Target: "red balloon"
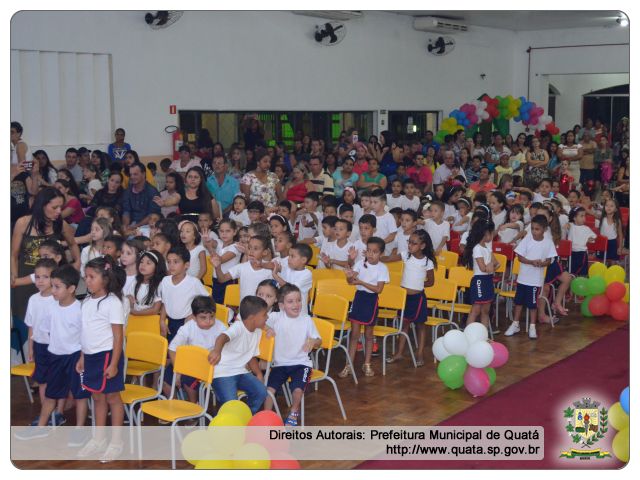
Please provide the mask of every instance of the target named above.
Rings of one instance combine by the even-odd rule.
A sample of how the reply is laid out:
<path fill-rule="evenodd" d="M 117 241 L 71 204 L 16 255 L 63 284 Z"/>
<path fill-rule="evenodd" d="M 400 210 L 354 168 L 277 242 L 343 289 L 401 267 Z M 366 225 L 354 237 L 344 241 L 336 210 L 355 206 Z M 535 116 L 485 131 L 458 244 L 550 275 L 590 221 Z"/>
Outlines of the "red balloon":
<path fill-rule="evenodd" d="M 290 458 L 278 460 L 272 459 L 270 469 L 301 469 L 299 462 L 294 458 L 288 455 L 286 456 Z M 279 454 L 278 457 L 285 457 L 285 455 Z"/>
<path fill-rule="evenodd" d="M 612 302 L 616 302 L 620 300 L 625 296 L 626 292 L 626 288 L 624 284 L 620 282 L 611 282 L 607 287 L 605 293 L 608 299 Z"/>
<path fill-rule="evenodd" d="M 270 427 L 283 426 L 284 424 L 281 417 L 273 411 L 269 410 L 270 411 L 264 410 L 255 414 L 251 419 L 248 424 L 248 426 L 266 426 Z"/>
<path fill-rule="evenodd" d="M 617 301 L 612 303 L 611 303 L 609 311 L 610 316 L 614 319 L 618 321 L 629 321 L 629 304 L 621 301 Z"/>
<path fill-rule="evenodd" d="M 589 311 L 595 316 L 601 316 L 606 314 L 609 310 L 610 303 L 608 299 L 605 295 L 596 295 L 591 298 L 588 305 Z"/>

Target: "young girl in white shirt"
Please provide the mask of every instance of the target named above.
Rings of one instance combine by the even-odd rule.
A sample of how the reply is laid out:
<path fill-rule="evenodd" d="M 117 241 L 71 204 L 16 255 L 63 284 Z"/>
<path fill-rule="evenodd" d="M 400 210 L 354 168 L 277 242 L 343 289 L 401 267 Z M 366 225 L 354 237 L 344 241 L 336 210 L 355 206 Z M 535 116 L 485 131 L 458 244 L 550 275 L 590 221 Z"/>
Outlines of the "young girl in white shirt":
<path fill-rule="evenodd" d="M 215 247 L 210 243 L 204 242 L 209 252 L 210 256 L 216 255 L 220 257 L 221 263 L 221 268 L 224 273 L 228 272 L 230 268 L 238 264 L 241 258 L 241 254 L 235 242 L 238 230 L 238 226 L 234 220 L 227 219 L 221 221 L 219 225 L 218 232 L 220 240 Z M 218 281 L 215 269 L 213 273 L 212 293 L 212 297 L 217 304 L 223 304 L 227 286 L 234 281 L 222 282 Z"/>
<path fill-rule="evenodd" d="M 600 222 L 600 234 L 604 236 L 608 239 L 607 246 L 607 251 L 606 258 L 607 264 L 616 263 L 619 259 L 622 252 L 623 244 L 623 239 L 622 222 L 618 204 L 615 199 L 609 199 L 604 202 L 603 207 L 603 216 Z M 598 256 L 601 258 L 603 257 L 599 252 Z"/>
<path fill-rule="evenodd" d="M 189 252 L 190 254 L 190 265 L 187 274 L 192 276 L 198 279 L 202 279 L 206 271 L 206 250 L 201 244 L 201 236 L 196 224 L 190 221 L 183 221 L 180 225 L 180 239 Z"/>
<path fill-rule="evenodd" d="M 237 223 L 239 227 L 245 226 L 249 226 L 251 223 L 248 213 L 247 208 L 247 202 L 245 196 L 240 193 L 234 197 L 233 202 L 233 207 L 229 214 L 229 219 L 233 220 Z"/>
<path fill-rule="evenodd" d="M 499 191 L 492 191 L 488 196 L 488 205 L 491 211 L 491 215 L 492 221 L 496 229 L 500 227 L 508 219 L 507 212 L 507 203 L 505 195 Z M 497 235 L 497 231 L 494 232 L 494 236 Z"/>
<path fill-rule="evenodd" d="M 576 207 L 571 210 L 569 217 L 568 232 L 567 238 L 572 242 L 571 267 L 571 274 L 575 276 L 586 276 L 588 273 L 588 252 L 587 243 L 596 238 L 596 234 L 589 227 L 585 225 L 585 221 L 586 213 L 584 207 Z"/>
<path fill-rule="evenodd" d="M 470 227 L 470 222 L 472 215 L 470 211 L 471 209 L 471 203 L 466 197 L 461 197 L 457 202 L 457 208 L 458 206 L 457 214 L 454 218 L 454 222 L 452 225 L 452 230 L 461 233 L 468 231 Z"/>
<path fill-rule="evenodd" d="M 498 237 L 500 242 L 507 244 L 515 244 L 517 235 L 524 229 L 523 217 L 524 215 L 524 209 L 519 203 L 511 206 L 508 212 L 508 222 L 504 223 L 498 227 Z"/>
<path fill-rule="evenodd" d="M 125 241 L 122 247 L 122 252 L 119 261 L 121 267 L 125 270 L 126 278 L 123 290 L 131 288 L 131 283 L 132 285 L 138 272 L 137 269 L 137 260 L 139 253 L 145 250 L 144 245 L 141 241 L 134 239 L 130 239 Z"/>
<path fill-rule="evenodd" d="M 82 303 L 81 356 L 75 368 L 80 375 L 83 388 L 91 392 L 94 403 L 94 419 L 97 427 L 106 426 L 108 412 L 111 412 L 111 426 L 122 427 L 124 418 L 124 409 L 120 394 L 124 389 L 124 357 L 123 353 L 124 331 L 124 307 L 121 299 L 122 283 L 122 276 L 116 263 L 109 255 L 91 260 L 85 267 L 85 281 L 90 294 Z M 90 457 L 107 447 L 102 459 L 103 462 L 113 461 L 122 454 L 123 446 L 120 429 L 114 429 L 108 447 L 104 429 L 97 428 L 95 436 L 77 453 L 80 458 Z"/>
<path fill-rule="evenodd" d="M 160 253 L 154 250 L 142 251 L 138 258 L 137 265 L 138 273 L 135 280 L 123 293 L 125 297 L 125 311 L 128 303 L 129 315 L 154 315 L 159 314 L 161 307 L 161 300 L 159 290 L 160 283 L 167 274 L 166 263 L 164 259 Z"/>
<path fill-rule="evenodd" d="M 107 219 L 103 218 L 95 218 L 92 222 L 89 236 L 90 240 L 90 244 L 83 248 L 81 254 L 81 264 L 80 271 L 81 277 L 84 277 L 84 270 L 86 265 L 89 261 L 102 255 L 102 250 L 104 239 L 111 234 L 111 225 Z"/>
<path fill-rule="evenodd" d="M 462 196 L 464 192 L 464 188 L 460 186 L 452 186 L 447 189 L 443 198 L 443 203 L 445 204 L 444 217 L 445 221 L 446 221 L 453 225 L 459 218 L 457 207 L 457 202 Z"/>

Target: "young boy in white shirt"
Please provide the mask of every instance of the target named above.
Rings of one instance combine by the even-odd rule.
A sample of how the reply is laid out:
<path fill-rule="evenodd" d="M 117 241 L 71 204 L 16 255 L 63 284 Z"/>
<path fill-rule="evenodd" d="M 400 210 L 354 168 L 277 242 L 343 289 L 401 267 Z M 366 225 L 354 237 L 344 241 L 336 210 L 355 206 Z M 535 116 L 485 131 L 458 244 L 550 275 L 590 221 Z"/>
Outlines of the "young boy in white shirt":
<path fill-rule="evenodd" d="M 505 336 L 511 336 L 520 331 L 519 323 L 523 307 L 528 308 L 530 322 L 528 335 L 530 339 L 537 339 L 536 325 L 537 315 L 537 300 L 544 284 L 544 271 L 546 266 L 550 265 L 557 254 L 555 246 L 550 238 L 545 236 L 545 232 L 548 226 L 548 221 L 544 215 L 536 215 L 531 222 L 531 235 L 527 235 L 518 245 L 515 250 L 520 262 L 520 269 L 517 279 L 517 284 L 515 300 L 514 320 L 505 333 Z"/>
<path fill-rule="evenodd" d="M 319 225 L 323 217 L 322 213 L 317 211 L 320 199 L 318 192 L 310 192 L 305 195 L 302 209 L 298 210 L 299 220 L 300 225 L 299 228 L 298 239 L 303 240 L 307 238 L 313 238 L 316 234 Z"/>
<path fill-rule="evenodd" d="M 335 237 L 335 241 L 327 243 L 326 249 L 323 245 L 320 255 L 322 261 L 326 268 L 332 268 L 341 270 L 345 270 L 348 266 L 348 262 L 349 250 L 352 245 L 349 239 L 352 229 L 352 224 L 346 220 L 338 219 L 335 223 L 334 231 Z"/>
<path fill-rule="evenodd" d="M 398 178 L 391 183 L 391 193 L 386 195 L 386 202 L 390 209 L 398 207 L 399 208 L 403 208 L 403 203 L 406 197 L 402 194 L 403 188 L 403 184 Z"/>
<path fill-rule="evenodd" d="M 279 311 L 270 314 L 267 321 L 267 335 L 275 335 L 274 366 L 270 372 L 267 387 L 271 393 L 276 394 L 285 382 L 289 381 L 292 394 L 292 404 L 284 425 L 291 426 L 297 426 L 301 401 L 311 377 L 312 363 L 309 357 L 309 352 L 321 345 L 321 339 L 313 321 L 304 309 L 303 295 L 298 287 L 292 284 L 285 284 L 278 293 Z M 265 402 L 265 409 L 270 410 L 274 403 L 269 395 Z"/>
<path fill-rule="evenodd" d="M 355 242 L 353 244 L 349 252 L 349 265 L 352 266 L 361 261 L 364 261 L 365 257 L 365 252 L 367 248 L 367 241 L 375 234 L 377 221 L 375 215 L 366 214 L 361 216 L 358 223 L 360 238 Z"/>
<path fill-rule="evenodd" d="M 290 249 L 287 262 L 275 262 L 273 273 L 273 277 L 278 283 L 280 287 L 289 284 L 296 285 L 300 291 L 302 296 L 302 310 L 305 314 L 308 312 L 307 305 L 308 295 L 312 285 L 312 273 L 306 267 L 313 254 L 309 246 L 299 242 Z"/>
<path fill-rule="evenodd" d="M 385 248 L 384 255 L 389 255 L 393 248 L 392 244 L 396 236 L 398 229 L 394 216 L 385 210 L 386 202 L 386 196 L 383 189 L 377 189 L 371 192 L 371 204 L 373 212 L 376 217 L 376 236 L 383 239 L 385 243 Z"/>
<path fill-rule="evenodd" d="M 195 320 L 186 322 L 178 331 L 168 347 L 170 362 L 165 369 L 165 373 L 163 389 L 166 396 L 170 395 L 174 372 L 172 366 L 175 362 L 177 347 L 185 345 L 194 345 L 211 350 L 214 346 L 217 338 L 225 329 L 225 325 L 215 318 L 216 307 L 212 298 L 207 296 L 196 296 L 191 303 L 191 309 Z M 176 379 L 176 386 L 181 386 L 186 393 L 189 401 L 197 403 L 199 381 L 193 377 L 177 374 Z"/>
<path fill-rule="evenodd" d="M 173 340 L 179 329 L 192 316 L 191 305 L 193 298 L 199 295 L 208 296 L 208 292 L 204 287 L 200 280 L 187 274 L 189 267 L 190 256 L 189 252 L 185 247 L 178 245 L 170 249 L 167 255 L 167 260 L 169 275 L 162 280 L 159 287 L 160 297 L 162 301 L 162 307 L 160 313 L 160 330 L 162 335 L 166 336 L 169 343 Z"/>
<path fill-rule="evenodd" d="M 255 296 L 247 296 L 242 300 L 239 308 L 241 320 L 236 321 L 225 331 L 219 335 L 209 356 L 210 363 L 215 366 L 213 384 L 214 392 L 219 403 L 223 404 L 227 401 L 237 399 L 237 390 L 243 390 L 247 394 L 249 406 L 253 414 L 257 413 L 263 405 L 267 394 L 266 388 L 263 383 L 263 375 L 256 358 L 259 354 L 259 347 L 262 331 L 266 323 L 268 307 L 265 301 Z M 247 366 L 251 372 L 247 372 Z"/>
<path fill-rule="evenodd" d="M 400 207 L 404 210 L 412 210 L 418 212 L 420 205 L 420 198 L 417 194 L 417 188 L 415 183 L 412 179 L 407 179 L 404 183 L 404 198 Z"/>
<path fill-rule="evenodd" d="M 450 224 L 444 220 L 444 214 L 445 208 L 443 203 L 439 201 L 431 202 L 430 211 L 433 217 L 426 220 L 424 228 L 431 238 L 434 250 L 437 256 L 442 250 L 447 250 L 446 243 L 450 237 Z"/>

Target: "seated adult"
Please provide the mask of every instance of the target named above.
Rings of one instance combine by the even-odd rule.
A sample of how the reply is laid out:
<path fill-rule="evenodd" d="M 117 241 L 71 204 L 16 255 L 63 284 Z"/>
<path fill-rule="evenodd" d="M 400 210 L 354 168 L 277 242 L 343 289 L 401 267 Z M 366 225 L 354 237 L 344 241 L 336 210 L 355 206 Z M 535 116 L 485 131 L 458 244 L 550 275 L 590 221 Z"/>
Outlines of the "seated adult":
<path fill-rule="evenodd" d="M 69 184 L 66 180 L 58 179 L 55 183 L 55 187 L 64 197 L 64 203 L 62 207 L 61 216 L 66 222 L 73 225 L 77 225 L 85 216 L 82 206 L 79 199 L 73 195 Z"/>
<path fill-rule="evenodd" d="M 355 161 L 353 170 L 356 174 L 361 175 L 366 172 L 367 172 L 369 168 L 368 163 L 368 150 L 363 142 L 357 142 L 356 145 Z"/>
<path fill-rule="evenodd" d="M 129 184 L 130 169 L 133 164 L 138 163 L 142 164 L 136 151 L 132 150 L 127 151 L 124 157 L 124 164 L 123 168 L 121 172 L 123 177 L 123 188 L 127 188 Z M 145 168 L 146 182 L 152 186 L 156 187 L 155 179 L 151 170 Z"/>
<path fill-rule="evenodd" d="M 217 202 L 223 214 L 231 210 L 234 196 L 239 192 L 239 181 L 234 177 L 228 173 L 228 165 L 222 153 L 215 154 L 212 161 L 213 175 L 207 178 L 206 186 Z"/>
<path fill-rule="evenodd" d="M 118 214 L 122 213 L 123 188 L 122 187 L 122 176 L 120 172 L 115 171 L 110 173 L 106 185 L 101 189 L 96 192 L 91 201 L 92 211 L 101 206 L 106 206 L 114 208 Z"/>
<path fill-rule="evenodd" d="M 284 192 L 285 198 L 291 202 L 298 204 L 302 203 L 307 193 L 311 191 L 315 191 L 313 183 L 308 178 L 306 169 L 303 163 L 301 163 L 292 168 L 290 180 L 284 185 Z"/>
<path fill-rule="evenodd" d="M 353 171 L 354 165 L 354 159 L 351 157 L 347 157 L 344 161 L 341 167 L 336 170 L 333 175 L 335 197 L 342 197 L 345 187 L 355 187 L 359 179 L 359 175 Z"/>
<path fill-rule="evenodd" d="M 266 149 L 259 149 L 255 154 L 255 168 L 244 175 L 241 180 L 240 185 L 241 191 L 249 201 L 261 201 L 267 210 L 275 211 L 277 207 L 278 201 L 282 199 L 282 187 L 279 179 L 276 174 L 270 171 L 271 165 L 271 157 Z"/>
<path fill-rule="evenodd" d="M 191 157 L 191 151 L 188 145 L 183 145 L 178 149 L 179 155 L 179 160 L 174 160 L 171 164 L 170 170 L 174 171 L 183 175 L 184 176 L 189 169 L 195 166 L 201 167 L 200 160 L 199 158 Z"/>
<path fill-rule="evenodd" d="M 206 180 L 201 166 L 194 166 L 187 171 L 185 176 L 184 191 L 184 195 L 182 195 L 178 204 L 179 213 L 183 219 L 188 219 L 197 224 L 199 213 L 210 213 L 213 219 L 217 219 L 221 218 L 221 214 L 218 203 L 211 195 L 206 186 Z"/>
<path fill-rule="evenodd" d="M 334 192 L 334 182 L 331 174 L 325 171 L 322 158 L 318 156 L 312 156 L 309 161 L 309 167 L 310 171 L 309 175 L 309 179 L 313 185 L 316 192 L 325 195 L 332 195 Z M 330 157 L 327 154 L 327 159 Z"/>
<path fill-rule="evenodd" d="M 447 150 L 442 153 L 443 162 L 435 171 L 433 178 L 433 185 L 448 183 L 454 175 L 455 156 L 453 150 Z M 463 171 L 461 171 L 457 174 L 462 176 L 466 179 Z"/>
<path fill-rule="evenodd" d="M 421 153 L 417 153 L 414 158 L 415 164 L 407 168 L 406 171 L 407 175 L 414 181 L 418 189 L 424 192 L 431 191 L 433 180 L 433 174 L 430 166 L 426 165 L 424 155 Z"/>
<path fill-rule="evenodd" d="M 149 184 L 145 179 L 147 171 L 146 167 L 141 163 L 135 163 L 129 167 L 129 186 L 125 189 L 122 202 L 123 208 L 122 220 L 124 233 L 127 235 L 133 234 L 138 227 L 148 224 L 150 215 L 153 213 L 161 214 L 161 209 L 153 200 L 159 193 L 156 188 Z"/>
<path fill-rule="evenodd" d="M 470 184 L 469 188 L 476 193 L 481 191 L 485 192 L 489 192 L 496 189 L 498 187 L 490 181 L 490 173 L 489 168 L 484 164 L 480 169 L 478 181 Z"/>
<path fill-rule="evenodd" d="M 360 193 L 361 192 L 378 188 L 386 189 L 388 183 L 386 176 L 379 171 L 379 161 L 375 158 L 371 158 L 368 163 L 369 165 L 368 171 L 361 174 L 357 183 L 357 187 Z"/>

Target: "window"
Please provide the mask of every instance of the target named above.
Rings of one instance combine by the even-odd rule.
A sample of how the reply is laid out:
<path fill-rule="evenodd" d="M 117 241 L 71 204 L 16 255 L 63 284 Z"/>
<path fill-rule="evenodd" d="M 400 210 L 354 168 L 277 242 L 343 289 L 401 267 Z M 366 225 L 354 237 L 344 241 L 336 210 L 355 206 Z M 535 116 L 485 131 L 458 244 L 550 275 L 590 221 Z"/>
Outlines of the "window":
<path fill-rule="evenodd" d="M 389 111 L 389 129 L 399 141 L 421 140 L 425 137 L 426 131 L 430 130 L 435 134 L 438 129 L 438 111 Z"/>
<path fill-rule="evenodd" d="M 599 119 L 611 129 L 624 117 L 629 117 L 629 84 L 626 84 L 595 91 L 583 95 L 583 125 L 588 117 L 595 121 Z"/>

